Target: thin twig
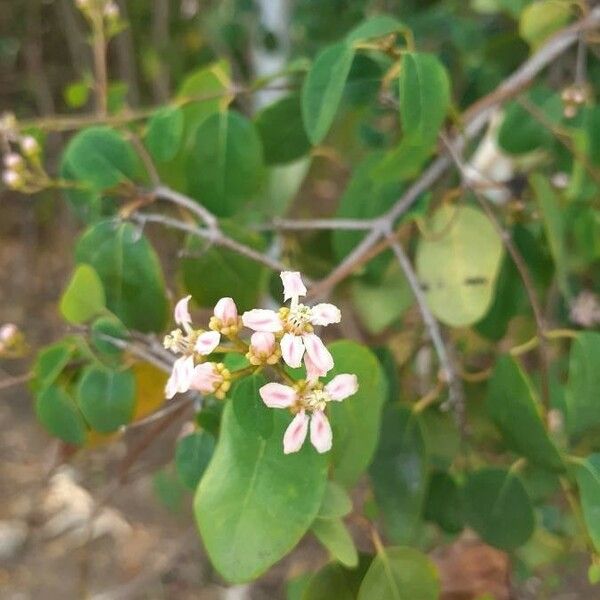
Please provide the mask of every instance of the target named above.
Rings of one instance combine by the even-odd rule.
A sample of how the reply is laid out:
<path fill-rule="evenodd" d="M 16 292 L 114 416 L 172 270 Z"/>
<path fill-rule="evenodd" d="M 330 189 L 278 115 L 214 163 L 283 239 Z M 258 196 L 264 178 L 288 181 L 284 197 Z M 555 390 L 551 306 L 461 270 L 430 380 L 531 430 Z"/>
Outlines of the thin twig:
<path fill-rule="evenodd" d="M 290 219 L 276 218 L 270 223 L 260 224 L 252 228 L 258 231 L 289 230 L 370 230 L 376 225 L 378 219 L 348 219 L 336 218 L 314 219 Z"/>
<path fill-rule="evenodd" d="M 8 389 L 9 388 L 24 384 L 31 380 L 34 376 L 32 372 L 30 372 L 21 375 L 7 378 L 0 381 L 0 390 Z"/>
<path fill-rule="evenodd" d="M 282 263 L 252 248 L 234 240 L 226 236 L 218 229 L 203 229 L 196 226 L 164 215 L 144 213 L 145 214 L 134 214 L 129 218 L 143 226 L 147 223 L 157 223 L 178 230 L 182 231 L 205 240 L 212 244 L 230 249 L 237 253 L 263 265 L 276 272 L 286 270 L 286 266 Z"/>
<path fill-rule="evenodd" d="M 542 376 L 542 398 L 545 408 L 549 409 L 549 362 L 548 358 L 545 321 L 541 303 L 532 277 L 525 261 L 513 241 L 510 232 L 504 228 L 487 202 L 476 188 L 470 184 L 468 177 L 465 177 L 465 169 L 463 161 L 460 155 L 445 135 L 440 137 L 457 168 L 461 174 L 466 187 L 471 191 L 493 226 L 514 263 L 523 282 L 533 313 L 536 326 L 540 339 L 539 351 Z"/>
<path fill-rule="evenodd" d="M 391 233 L 386 237 L 390 242 L 390 246 L 407 280 L 415 298 L 424 323 L 431 339 L 442 369 L 441 380 L 448 383 L 449 402 L 461 431 L 464 431 L 464 421 L 465 415 L 463 391 L 461 382 L 446 347 L 439 324 L 430 310 L 424 293 L 409 259 L 398 240 Z"/>

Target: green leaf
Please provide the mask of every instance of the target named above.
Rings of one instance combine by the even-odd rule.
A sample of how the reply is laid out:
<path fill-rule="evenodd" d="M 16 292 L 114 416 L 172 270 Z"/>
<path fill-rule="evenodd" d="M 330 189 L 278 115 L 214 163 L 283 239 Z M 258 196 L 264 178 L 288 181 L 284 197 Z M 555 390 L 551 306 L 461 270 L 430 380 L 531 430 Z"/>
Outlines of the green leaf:
<path fill-rule="evenodd" d="M 335 560 L 346 566 L 351 568 L 358 565 L 358 554 L 353 539 L 344 524 L 340 519 L 325 519 L 317 518 L 312 525 L 312 531 L 320 542 L 325 546 Z"/>
<path fill-rule="evenodd" d="M 205 431 L 197 431 L 179 439 L 177 443 L 175 455 L 175 466 L 180 479 L 189 489 L 195 489 L 203 475 L 213 455 L 215 447 L 215 439 L 211 434 Z"/>
<path fill-rule="evenodd" d="M 590 455 L 584 459 L 574 459 L 575 463 L 575 472 L 580 494 L 582 510 L 587 529 L 593 542 L 596 551 L 600 553 L 600 454 L 596 453 Z"/>
<path fill-rule="evenodd" d="M 47 388 L 54 384 L 73 356 L 76 350 L 76 346 L 72 338 L 68 338 L 43 348 L 37 355 L 33 369 L 34 378 L 32 386 L 34 391 L 39 394 Z"/>
<path fill-rule="evenodd" d="M 302 90 L 302 113 L 304 124 L 308 137 L 313 144 L 319 144 L 325 137 L 333 122 L 344 91 L 344 86 L 350 70 L 354 56 L 354 51 L 351 45 L 346 43 L 340 43 L 326 48 L 318 54 L 304 82 Z"/>
<path fill-rule="evenodd" d="M 352 511 L 352 501 L 345 489 L 334 481 L 327 481 L 327 482 L 320 509 L 319 510 L 318 517 L 322 519 L 334 519 L 343 517 Z"/>
<path fill-rule="evenodd" d="M 178 100 L 186 103 L 183 109 L 185 120 L 185 133 L 194 137 L 196 128 L 209 116 L 215 113 L 228 104 L 231 97 L 228 93 L 231 83 L 230 65 L 225 61 L 221 60 L 207 67 L 203 66 L 187 75 L 180 86 L 177 96 Z"/>
<path fill-rule="evenodd" d="M 386 397 L 386 381 L 377 357 L 367 348 L 351 341 L 338 341 L 329 346 L 335 365 L 330 374 L 330 378 L 340 373 L 353 373 L 357 375 L 359 386 L 358 392 L 344 401 L 329 404 L 330 416 L 334 440 L 332 452 L 333 472 L 335 480 L 347 487 L 353 486 L 370 463 L 377 445 L 382 407 Z"/>
<path fill-rule="evenodd" d="M 363 578 L 371 562 L 371 556 L 367 555 L 359 555 L 359 565 L 353 569 L 347 568 L 337 563 L 331 563 L 326 565 L 312 576 L 302 596 L 302 600 L 356 600 L 359 588 Z"/>
<path fill-rule="evenodd" d="M 491 418 L 502 433 L 503 437 L 510 448 L 534 462 L 549 469 L 563 469 L 563 464 L 559 452 L 548 436 L 541 417 L 535 393 L 529 380 L 514 358 L 506 355 L 499 357 L 490 381 L 486 401 L 486 409 Z"/>
<path fill-rule="evenodd" d="M 383 517 L 387 533 L 394 542 L 408 543 L 414 541 L 421 525 L 427 484 L 427 472 L 424 442 L 419 421 L 409 408 L 396 404 L 385 406 L 383 414 L 380 439 L 376 454 L 369 471 L 372 480 L 375 499 Z"/>
<path fill-rule="evenodd" d="M 133 181 L 141 177 L 141 169 L 139 160 L 130 144 L 117 132 L 107 127 L 92 127 L 82 131 L 72 138 L 64 152 L 62 162 L 62 170 L 68 172 L 71 178 L 83 183 L 93 190 L 103 191 L 126 181 Z"/>
<path fill-rule="evenodd" d="M 148 124 L 148 129 L 146 133 L 145 140 L 146 145 L 152 157 L 159 162 L 167 162 L 173 159 L 178 152 L 182 143 L 184 131 L 184 114 L 182 109 L 177 107 L 163 107 L 155 112 Z"/>
<path fill-rule="evenodd" d="M 502 241 L 486 216 L 478 209 L 468 206 L 455 206 L 443 205 L 434 214 L 428 226 L 429 235 L 419 240 L 416 257 L 416 269 L 424 289 L 429 307 L 436 317 L 445 324 L 455 327 L 463 327 L 473 324 L 485 315 L 491 303 L 503 253 Z"/>
<path fill-rule="evenodd" d="M 64 318 L 69 322 L 75 324 L 79 324 L 87 322 L 99 313 L 105 308 L 106 300 L 102 283 L 95 270 L 88 265 L 83 264 L 77 267 L 60 301 L 60 311 Z"/>
<path fill-rule="evenodd" d="M 400 112 L 404 137 L 411 139 L 414 146 L 424 146 L 435 145 L 439 130 L 445 119 L 450 105 L 450 85 L 447 72 L 436 56 L 431 54 L 412 52 L 407 52 L 402 55 L 401 71 L 399 81 L 400 97 Z"/>
<path fill-rule="evenodd" d="M 79 407 L 86 419 L 95 430 L 104 433 L 112 432 L 129 423 L 133 416 L 135 405 L 135 378 L 131 370 L 121 371 L 111 370 L 90 364 L 83 372 L 77 390 L 77 399 Z"/>
<path fill-rule="evenodd" d="M 69 108 L 81 108 L 87 103 L 89 98 L 91 89 L 89 83 L 85 78 L 84 80 L 75 81 L 67 85 L 63 91 L 63 97 L 66 103 Z"/>
<path fill-rule="evenodd" d="M 76 248 L 76 262 L 90 264 L 95 269 L 103 284 L 108 308 L 129 328 L 144 332 L 161 331 L 166 326 L 168 307 L 163 277 L 158 257 L 147 239 L 136 227 L 128 223 L 117 224 L 112 221 L 103 221 L 89 228 L 78 241 Z"/>
<path fill-rule="evenodd" d="M 262 400 L 259 393 L 259 389 L 268 382 L 262 374 L 255 374 L 244 378 L 237 383 L 233 391 L 232 398 L 233 409 L 236 419 L 241 427 L 251 432 L 257 432 L 263 439 L 268 439 L 272 433 L 273 429 L 273 410 L 267 407 Z"/>
<path fill-rule="evenodd" d="M 430 157 L 435 147 L 435 141 L 424 141 L 414 136 L 410 136 L 402 139 L 398 145 L 385 153 L 373 171 L 374 175 L 380 183 L 404 182 L 414 178 L 419 174 L 428 158 Z"/>
<path fill-rule="evenodd" d="M 294 161 L 307 154 L 311 147 L 310 142 L 307 138 L 302 119 L 300 96 L 297 93 L 283 98 L 263 109 L 256 117 L 256 125 L 263 147 L 266 165 L 285 164 Z"/>
<path fill-rule="evenodd" d="M 569 432 L 574 435 L 578 435 L 589 429 L 600 425 L 600 405 L 598 394 L 600 387 L 600 334 L 593 332 L 580 332 L 571 347 L 569 363 L 569 376 L 566 391 L 567 415 L 567 423 Z"/>
<path fill-rule="evenodd" d="M 268 272 L 264 266 L 231 250 L 214 246 L 207 247 L 205 241 L 191 236 L 187 244 L 187 249 L 193 256 L 182 261 L 183 282 L 186 288 L 200 306 L 210 308 L 222 297 L 229 296 L 235 291 L 235 301 L 239 311 L 249 310 L 257 304 L 260 296 L 266 287 Z M 264 240 L 257 234 L 234 223 L 222 223 L 221 228 L 228 236 L 257 250 L 264 250 Z"/>
<path fill-rule="evenodd" d="M 100 352 L 109 356 L 120 356 L 124 350 L 105 338 L 107 337 L 126 340 L 128 336 L 128 332 L 120 320 L 113 316 L 103 316 L 94 321 L 91 328 L 91 341 L 94 347 Z"/>
<path fill-rule="evenodd" d="M 437 600 L 440 593 L 440 586 L 436 567 L 433 562 L 422 553 L 414 549 L 406 547 L 389 547 L 381 550 L 372 562 L 361 584 L 357 600 Z"/>
<path fill-rule="evenodd" d="M 463 497 L 466 521 L 488 544 L 507 551 L 522 545 L 529 539 L 534 529 L 534 515 L 530 500 L 522 483 L 516 474 L 504 469 L 494 468 L 484 468 L 470 474 L 463 488 Z"/>
<path fill-rule="evenodd" d="M 569 3 L 561 0 L 537 0 L 524 8 L 520 15 L 519 24 L 519 33 L 523 39 L 527 41 L 534 49 L 541 45 L 556 32 L 562 28 L 570 21 L 573 16 L 573 10 Z"/>
<path fill-rule="evenodd" d="M 387 211 L 400 196 L 401 188 L 396 182 L 382 184 L 374 174 L 374 170 L 381 159 L 383 153 L 375 152 L 366 157 L 356 168 L 341 198 L 336 214 L 337 218 L 371 219 L 381 215 Z M 366 232 L 335 230 L 332 235 L 332 242 L 334 254 L 337 261 L 343 260 L 366 236 Z M 391 258 L 390 252 L 381 254 L 376 258 L 368 263 L 367 272 L 370 276 L 376 279 L 382 276 Z"/>
<path fill-rule="evenodd" d="M 254 124 L 239 113 L 232 111 L 213 113 L 203 121 L 197 129 L 195 145 L 188 158 L 187 165 L 187 173 L 190 194 L 215 214 L 222 217 L 232 216 L 247 206 L 248 201 L 258 190 L 262 181 L 264 172 L 262 145 Z"/>
<path fill-rule="evenodd" d="M 498 142 L 502 150 L 510 154 L 526 154 L 539 148 L 549 150 L 553 143 L 553 134 L 550 129 L 533 117 L 527 109 L 520 103 L 514 102 L 507 105 L 504 118 L 498 132 Z M 562 102 L 558 94 L 544 87 L 535 87 L 526 96 L 527 101 L 543 114 L 546 120 L 554 124 L 560 122 L 563 112 Z"/>
<path fill-rule="evenodd" d="M 327 458 L 319 454 L 307 443 L 299 453 L 283 455 L 282 440 L 284 431 L 290 423 L 290 416 L 284 411 L 274 411 L 274 430 L 270 438 L 265 440 L 257 433 L 242 428 L 235 417 L 232 406 L 229 402 L 224 409 L 219 440 L 212 460 L 197 490 L 194 509 L 201 536 L 214 566 L 227 581 L 242 582 L 256 578 L 293 548 L 312 524 L 320 507 L 325 487 Z"/>
<path fill-rule="evenodd" d="M 401 317 L 414 302 L 414 296 L 404 275 L 395 262 L 388 268 L 379 285 L 374 285 L 361 281 L 352 281 L 352 297 L 354 305 L 362 323 L 369 332 L 376 335 L 381 333 Z"/>
<path fill-rule="evenodd" d="M 67 392 L 61 388 L 54 386 L 50 386 L 43 389 L 36 399 L 36 413 L 38 419 L 48 432 L 66 442 L 76 445 L 83 445 L 86 438 L 86 427 L 83 419 L 73 400 Z"/>
<path fill-rule="evenodd" d="M 451 534 L 457 534 L 462 530 L 464 525 L 463 502 L 459 487 L 451 475 L 443 471 L 435 471 L 431 476 L 427 493 L 427 498 L 425 508 L 425 518 L 436 523 L 445 531 Z"/>
<path fill-rule="evenodd" d="M 530 180 L 538 201 L 546 235 L 555 266 L 558 285 L 563 295 L 568 299 L 572 296 L 568 279 L 567 251 L 565 245 L 565 232 L 564 211 L 560 205 L 558 196 L 545 176 L 537 173 L 531 176 Z"/>
<path fill-rule="evenodd" d="M 363 42 L 388 36 L 393 33 L 397 33 L 402 31 L 407 28 L 399 21 L 391 15 L 383 14 L 379 14 L 364 21 L 350 31 L 346 37 L 346 41 L 351 44 Z"/>

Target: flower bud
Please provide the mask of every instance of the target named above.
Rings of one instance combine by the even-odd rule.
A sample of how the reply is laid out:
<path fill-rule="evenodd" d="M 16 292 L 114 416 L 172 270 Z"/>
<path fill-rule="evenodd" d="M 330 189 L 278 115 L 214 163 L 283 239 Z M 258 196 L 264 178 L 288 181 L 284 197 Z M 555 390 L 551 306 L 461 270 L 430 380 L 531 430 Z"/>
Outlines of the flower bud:
<path fill-rule="evenodd" d="M 110 1 L 105 5 L 104 10 L 104 16 L 109 19 L 113 20 L 118 18 L 120 14 L 119 8 L 114 2 Z"/>
<path fill-rule="evenodd" d="M 225 326 L 237 323 L 238 313 L 236 305 L 232 298 L 224 297 L 219 300 L 215 306 L 214 311 L 214 316 L 218 318 Z"/>
<path fill-rule="evenodd" d="M 23 153 L 27 156 L 31 156 L 35 155 L 39 153 L 40 147 L 36 139 L 32 136 L 28 135 L 21 138 L 20 143 L 21 149 Z"/>
<path fill-rule="evenodd" d="M 5 170 L 2 175 L 2 179 L 4 183 L 8 188 L 13 189 L 18 189 L 22 181 L 21 176 L 16 171 L 10 170 Z"/>
<path fill-rule="evenodd" d="M 12 170 L 16 169 L 22 166 L 23 162 L 21 155 L 14 153 L 9 153 L 4 156 L 4 161 L 3 159 L 4 164 L 7 169 Z"/>
<path fill-rule="evenodd" d="M 246 356 L 252 365 L 273 364 L 278 362 L 281 355 L 279 348 L 273 333 L 267 332 L 254 332 L 251 337 L 249 350 Z"/>

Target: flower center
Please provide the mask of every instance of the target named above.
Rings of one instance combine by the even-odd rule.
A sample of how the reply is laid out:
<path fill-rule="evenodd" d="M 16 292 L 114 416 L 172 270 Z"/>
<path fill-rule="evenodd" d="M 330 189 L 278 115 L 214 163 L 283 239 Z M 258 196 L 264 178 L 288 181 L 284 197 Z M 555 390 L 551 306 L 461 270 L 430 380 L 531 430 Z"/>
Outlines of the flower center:
<path fill-rule="evenodd" d="M 290 333 L 301 334 L 311 330 L 310 320 L 311 316 L 311 308 L 302 304 L 298 304 L 290 308 L 285 319 L 285 329 Z"/>
<path fill-rule="evenodd" d="M 326 403 L 330 401 L 329 394 L 322 389 L 314 389 L 304 396 L 303 400 L 306 408 L 313 411 L 317 410 L 322 411 L 325 409 Z"/>

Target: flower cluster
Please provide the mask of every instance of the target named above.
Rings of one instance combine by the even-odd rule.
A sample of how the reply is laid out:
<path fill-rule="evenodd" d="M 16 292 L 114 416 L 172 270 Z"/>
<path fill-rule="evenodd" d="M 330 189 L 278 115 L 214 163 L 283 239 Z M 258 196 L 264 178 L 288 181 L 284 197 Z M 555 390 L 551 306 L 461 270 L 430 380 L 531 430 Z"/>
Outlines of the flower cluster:
<path fill-rule="evenodd" d="M 262 400 L 268 407 L 288 409 L 294 416 L 284 435 L 283 445 L 285 454 L 298 451 L 304 443 L 310 429 L 310 441 L 318 452 L 326 452 L 332 447 L 332 431 L 326 413 L 327 403 L 341 401 L 355 393 L 359 386 L 354 374 L 339 374 L 326 384 L 320 381 L 334 366 L 333 358 L 314 328 L 340 322 L 341 312 L 334 304 L 321 303 L 311 307 L 300 302 L 300 298 L 306 295 L 306 289 L 298 272 L 283 271 L 281 275 L 284 291 L 284 302 L 290 300 L 289 306 L 283 306 L 278 310 L 254 309 L 243 313 L 240 318 L 234 299 L 228 297 L 220 299 L 215 306 L 207 330 L 193 328 L 188 306 L 191 296 L 180 300 L 175 307 L 174 317 L 178 327 L 165 337 L 164 346 L 178 355 L 166 386 L 166 395 L 170 400 L 175 394 L 194 390 L 224 399 L 235 379 L 267 368 L 276 373 L 286 384 L 275 382 L 265 384 L 259 391 Z M 208 361 L 208 355 L 233 353 L 244 354 L 250 366 L 231 373 L 223 363 Z M 281 362 L 292 368 L 305 367 L 306 379 L 294 380 Z M 239 336 L 244 327 L 253 332 L 247 342 Z"/>
<path fill-rule="evenodd" d="M 32 184 L 40 178 L 46 180 L 46 176 L 41 165 L 40 157 L 41 149 L 36 139 L 29 135 L 25 135 L 21 136 L 16 134 L 12 140 L 13 144 L 11 151 L 3 155 L 3 165 L 2 180 L 8 189 L 27 191 L 32 191 Z M 34 189 L 38 189 L 38 185 L 34 185 Z"/>

